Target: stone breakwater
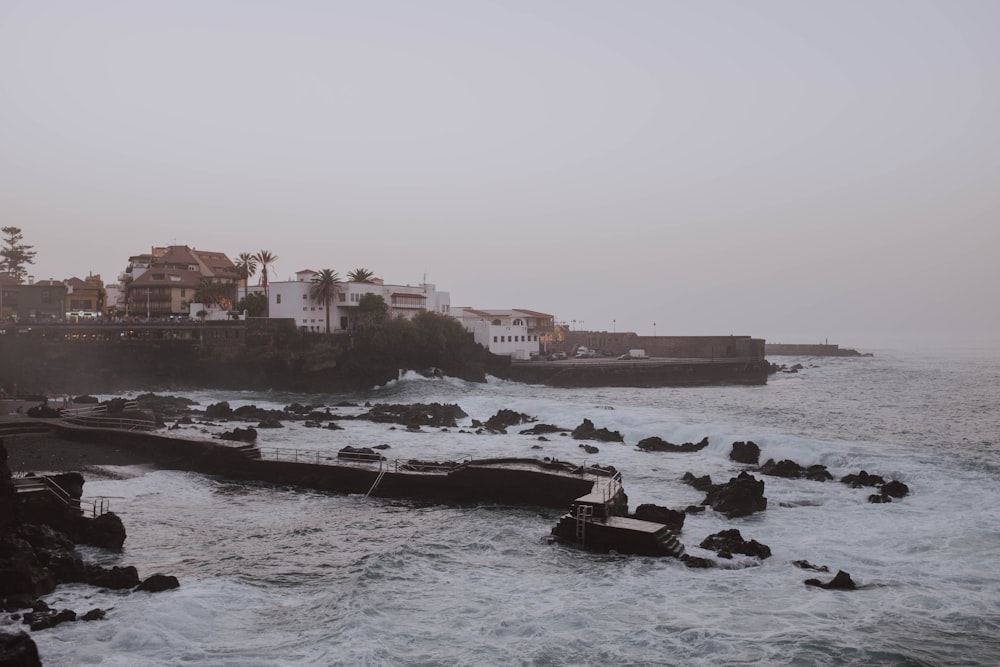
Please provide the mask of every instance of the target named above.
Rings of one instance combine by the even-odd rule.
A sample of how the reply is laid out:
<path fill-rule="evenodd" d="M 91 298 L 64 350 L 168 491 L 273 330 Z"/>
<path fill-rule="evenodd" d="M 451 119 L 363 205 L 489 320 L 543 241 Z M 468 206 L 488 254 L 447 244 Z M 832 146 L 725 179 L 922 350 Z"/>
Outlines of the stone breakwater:
<path fill-rule="evenodd" d="M 652 358 L 632 360 L 600 359 L 550 361 L 533 361 L 512 363 L 509 379 L 520 382 L 561 387 L 659 387 L 727 385 L 765 385 L 772 367 L 762 359 L 694 359 Z"/>

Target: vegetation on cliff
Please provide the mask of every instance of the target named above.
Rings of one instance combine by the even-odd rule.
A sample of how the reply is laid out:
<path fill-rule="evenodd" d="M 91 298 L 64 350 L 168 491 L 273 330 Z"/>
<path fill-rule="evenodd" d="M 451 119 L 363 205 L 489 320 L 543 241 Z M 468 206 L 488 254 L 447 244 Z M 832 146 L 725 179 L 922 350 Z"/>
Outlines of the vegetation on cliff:
<path fill-rule="evenodd" d="M 207 344 L 186 340 L 66 340 L 30 335 L 0 335 L 0 386 L 9 393 L 99 393 L 142 388 L 176 389 L 183 388 L 283 389 L 297 391 L 353 391 L 379 385 L 398 378 L 400 370 L 428 371 L 483 382 L 487 373 L 504 375 L 507 359 L 490 354 L 453 318 L 433 313 L 423 313 L 411 320 L 387 318 L 374 304 L 357 330 L 352 334 L 334 335 L 300 331 L 290 326 L 275 329 L 268 344 Z"/>

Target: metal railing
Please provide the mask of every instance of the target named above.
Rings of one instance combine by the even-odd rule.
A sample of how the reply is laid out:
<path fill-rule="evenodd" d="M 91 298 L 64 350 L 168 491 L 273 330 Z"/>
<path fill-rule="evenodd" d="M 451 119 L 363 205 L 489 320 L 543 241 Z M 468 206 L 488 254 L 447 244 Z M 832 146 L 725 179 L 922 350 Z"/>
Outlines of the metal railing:
<path fill-rule="evenodd" d="M 110 512 L 110 499 L 107 497 L 94 497 L 89 503 L 90 509 L 89 513 L 91 518 L 95 519 Z M 86 516 L 88 512 L 84 511 L 84 515 Z"/>

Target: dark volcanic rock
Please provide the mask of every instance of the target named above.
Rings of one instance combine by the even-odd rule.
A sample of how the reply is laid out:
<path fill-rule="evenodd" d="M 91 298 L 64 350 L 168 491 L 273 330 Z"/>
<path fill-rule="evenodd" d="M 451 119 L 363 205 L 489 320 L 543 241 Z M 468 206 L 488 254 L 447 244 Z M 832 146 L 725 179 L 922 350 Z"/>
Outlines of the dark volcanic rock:
<path fill-rule="evenodd" d="M 758 470 L 763 474 L 785 478 L 796 479 L 802 477 L 805 471 L 803 467 L 797 463 L 787 459 L 776 463 L 773 459 L 768 459 Z"/>
<path fill-rule="evenodd" d="M 715 551 L 722 558 L 731 559 L 733 554 L 739 554 L 756 557 L 761 560 L 771 557 L 771 551 L 769 547 L 754 540 L 746 541 L 738 529 L 729 529 L 708 536 L 702 542 L 699 547 Z"/>
<path fill-rule="evenodd" d="M 205 417 L 208 419 L 230 419 L 233 415 L 233 411 L 228 402 L 224 401 L 217 403 L 211 404 L 205 408 Z"/>
<path fill-rule="evenodd" d="M 13 634 L 6 632 L 0 632 L 0 665 L 7 667 L 42 667 L 36 644 L 28 634 L 22 631 Z"/>
<path fill-rule="evenodd" d="M 136 568 L 132 566 L 119 567 L 115 566 L 109 569 L 92 565 L 88 567 L 86 583 L 96 586 L 116 590 L 135 588 L 140 582 Z"/>
<path fill-rule="evenodd" d="M 99 608 L 94 608 L 84 614 L 77 620 L 86 621 L 103 620 L 106 616 L 106 611 Z"/>
<path fill-rule="evenodd" d="M 32 631 L 37 631 L 51 628 L 65 622 L 72 622 L 77 620 L 75 611 L 65 609 L 60 611 L 51 610 L 47 611 L 26 613 L 23 620 L 24 624 L 28 624 Z"/>
<path fill-rule="evenodd" d="M 763 495 L 765 485 L 763 481 L 756 478 L 744 471 L 737 478 L 731 478 L 728 483 L 715 486 L 707 495 L 703 503 L 710 506 L 715 510 L 731 518 L 746 516 L 758 511 L 766 510 L 767 500 Z"/>
<path fill-rule="evenodd" d="M 581 443 L 579 446 L 580 448 L 584 449 L 585 452 L 589 454 L 594 454 L 599 453 L 599 448 L 595 446 Z"/>
<path fill-rule="evenodd" d="M 487 429 L 495 431 L 503 431 L 512 426 L 535 422 L 536 420 L 534 417 L 508 409 L 501 409 L 486 421 L 484 425 Z"/>
<path fill-rule="evenodd" d="M 682 478 L 682 481 L 700 491 L 708 492 L 715 486 L 712 481 L 709 475 L 705 475 L 700 477 L 696 477 L 690 472 L 686 472 Z"/>
<path fill-rule="evenodd" d="M 655 436 L 641 440 L 636 446 L 641 450 L 651 452 L 696 452 L 708 446 L 709 442 L 708 436 L 697 443 L 692 443 L 674 444 Z"/>
<path fill-rule="evenodd" d="M 909 494 L 909 487 L 904 483 L 900 482 L 897 480 L 893 480 L 880 487 L 881 495 L 885 497 L 902 498 Z"/>
<path fill-rule="evenodd" d="M 790 460 L 783 460 L 777 463 L 772 459 L 770 459 L 760 467 L 759 471 L 763 474 L 793 479 L 805 478 L 815 481 L 825 481 L 833 479 L 832 475 L 828 471 L 825 465 L 817 464 L 806 468 L 795 462 Z"/>
<path fill-rule="evenodd" d="M 685 553 L 680 556 L 680 559 L 687 567 L 695 569 L 708 569 L 714 567 L 714 565 L 711 560 L 704 558 L 690 555 Z"/>
<path fill-rule="evenodd" d="M 860 473 L 847 475 L 841 478 L 841 482 L 854 488 L 865 487 L 874 487 L 884 484 L 885 480 L 880 475 L 872 475 L 861 469 Z"/>
<path fill-rule="evenodd" d="M 156 573 L 141 582 L 135 589 L 137 591 L 160 592 L 177 588 L 179 587 L 179 583 L 176 577 L 171 575 L 167 575 Z"/>
<path fill-rule="evenodd" d="M 252 427 L 242 428 L 238 427 L 230 431 L 223 432 L 217 436 L 220 439 L 231 441 L 237 441 L 251 443 L 255 442 L 258 436 L 257 430 Z"/>
<path fill-rule="evenodd" d="M 572 438 L 580 440 L 595 440 L 607 442 L 624 442 L 624 438 L 619 431 L 611 431 L 605 428 L 596 429 L 592 421 L 585 418 L 581 424 L 572 431 Z"/>
<path fill-rule="evenodd" d="M 642 504 L 637 507 L 633 516 L 636 519 L 658 523 L 666 525 L 673 531 L 678 533 L 682 530 L 686 516 L 684 512 L 671 509 L 653 504 Z"/>
<path fill-rule="evenodd" d="M 759 463 L 760 449 L 753 441 L 742 442 L 744 441 L 738 441 L 732 443 L 732 449 L 729 458 L 736 462 L 747 464 L 755 464 Z"/>
<path fill-rule="evenodd" d="M 569 430 L 561 427 L 548 424 L 537 424 L 530 428 L 522 430 L 518 433 L 525 435 L 540 435 Z"/>
<path fill-rule="evenodd" d="M 832 580 L 826 583 L 822 583 L 817 579 L 809 579 L 804 582 L 807 585 L 832 590 L 855 590 L 857 586 L 849 574 L 843 571 L 839 571 Z"/>
<path fill-rule="evenodd" d="M 446 427 L 457 427 L 457 419 L 469 416 L 457 404 L 449 404 L 433 403 L 429 404 L 376 404 L 365 414 L 357 418 L 365 419 L 378 423 L 395 423 L 403 425 Z"/>
<path fill-rule="evenodd" d="M 93 519 L 82 519 L 78 522 L 74 537 L 80 543 L 100 547 L 114 551 L 121 551 L 127 535 L 124 525 L 120 518 L 112 512 L 108 512 Z"/>
<path fill-rule="evenodd" d="M 792 562 L 793 565 L 802 569 L 806 569 L 824 573 L 829 572 L 829 568 L 826 566 L 818 566 L 813 564 L 806 560 L 797 560 Z"/>
<path fill-rule="evenodd" d="M 139 409 L 151 411 L 159 417 L 175 418 L 186 414 L 191 411 L 192 407 L 199 404 L 195 401 L 184 397 L 166 396 L 162 396 L 152 393 L 145 393 L 136 397 L 136 402 Z M 79 403 L 79 398 L 74 400 Z"/>

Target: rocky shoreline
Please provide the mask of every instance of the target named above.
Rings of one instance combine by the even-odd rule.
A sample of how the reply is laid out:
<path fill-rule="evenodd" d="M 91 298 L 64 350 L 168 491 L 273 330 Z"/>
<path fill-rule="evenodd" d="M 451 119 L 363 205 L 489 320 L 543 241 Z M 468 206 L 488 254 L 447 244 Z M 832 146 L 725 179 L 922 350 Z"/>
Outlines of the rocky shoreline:
<path fill-rule="evenodd" d="M 83 583 L 106 589 L 157 592 L 179 587 L 176 577 L 157 573 L 143 580 L 134 566 L 107 568 L 84 561 L 76 549 L 77 545 L 89 545 L 120 553 L 126 538 L 126 530 L 120 518 L 111 511 L 92 518 L 79 511 L 85 478 L 78 472 L 64 472 L 57 475 L 13 477 L 4 440 L 0 440 L 0 609 L 12 621 L 28 625 L 34 633 L 66 622 L 103 620 L 108 610 L 96 608 L 82 613 L 67 609 L 52 609 L 40 598 L 66 583 Z M 42 461 L 50 467 L 67 468 L 72 462 L 68 456 L 59 464 L 59 454 L 96 455 L 92 462 L 117 463 L 130 459 L 117 458 L 104 446 L 78 447 L 79 443 L 53 438 L 40 439 L 36 436 L 16 436 L 17 466 L 33 466 Z M 41 664 L 33 638 L 23 631 L 12 633 L 0 631 L 0 664 L 32 666 Z"/>

